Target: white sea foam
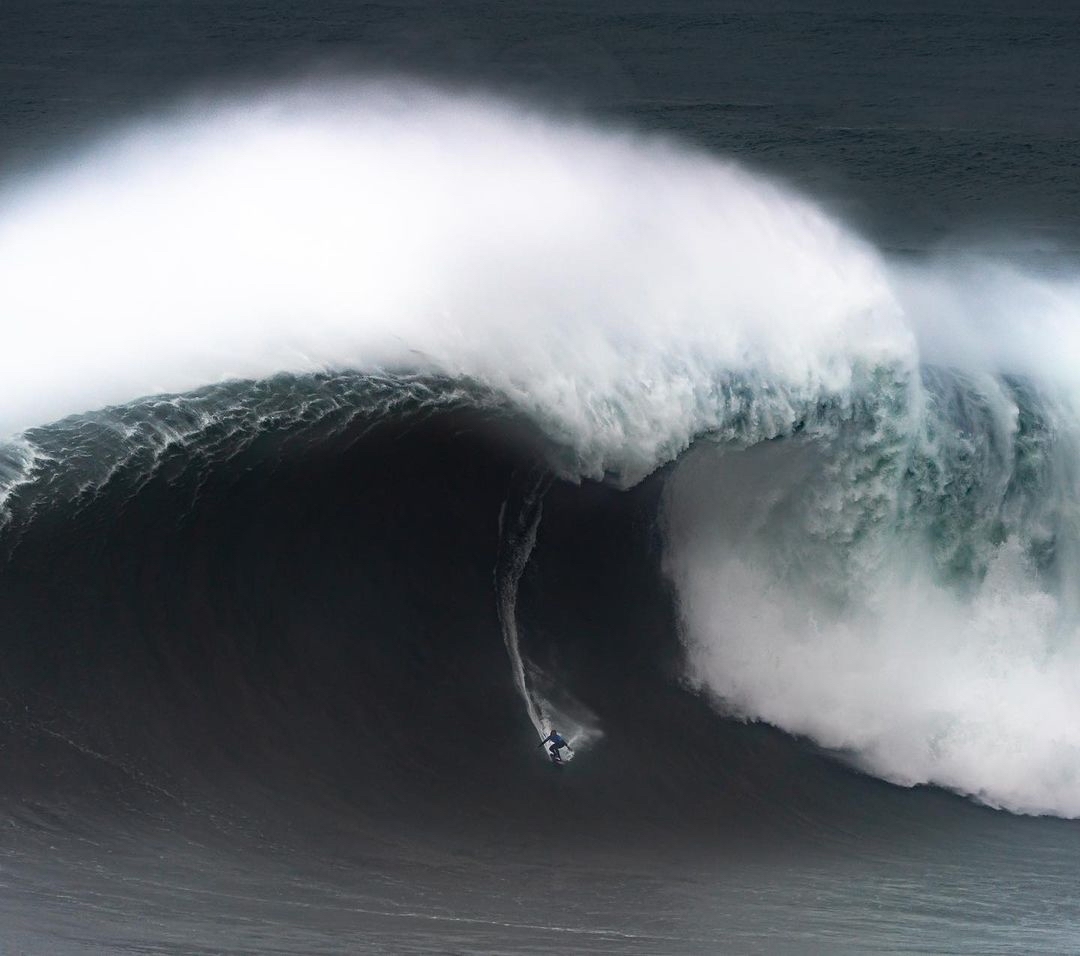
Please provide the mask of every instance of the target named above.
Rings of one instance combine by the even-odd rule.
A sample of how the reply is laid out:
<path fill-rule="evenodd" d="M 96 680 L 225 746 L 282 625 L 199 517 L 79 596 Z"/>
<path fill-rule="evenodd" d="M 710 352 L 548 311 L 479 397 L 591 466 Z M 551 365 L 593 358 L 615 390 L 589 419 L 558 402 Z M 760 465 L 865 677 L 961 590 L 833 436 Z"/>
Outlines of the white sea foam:
<path fill-rule="evenodd" d="M 742 451 L 699 445 L 681 461 L 666 491 L 666 569 L 678 587 L 691 681 L 715 695 L 724 711 L 749 719 L 761 719 L 835 749 L 860 766 L 899 784 L 934 783 L 1017 812 L 1080 816 L 1080 581 L 1076 573 L 1080 534 L 1080 493 L 1076 465 L 1080 437 L 1075 412 L 1044 406 L 1037 411 L 1048 428 L 1036 438 L 1020 434 L 1020 409 L 1001 394 L 979 401 L 966 382 L 967 407 L 943 406 L 940 393 L 924 395 L 891 429 L 840 428 Z"/>

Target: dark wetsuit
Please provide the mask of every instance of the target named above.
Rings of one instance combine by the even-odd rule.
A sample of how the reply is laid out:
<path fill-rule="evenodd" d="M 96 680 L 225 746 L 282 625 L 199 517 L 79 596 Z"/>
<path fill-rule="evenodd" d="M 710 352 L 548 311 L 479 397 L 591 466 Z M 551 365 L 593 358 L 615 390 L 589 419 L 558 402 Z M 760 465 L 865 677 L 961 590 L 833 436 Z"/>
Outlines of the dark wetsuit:
<path fill-rule="evenodd" d="M 557 733 L 552 733 L 540 743 L 542 745 L 550 742 L 549 752 L 553 761 L 561 762 L 562 758 L 558 752 L 560 748 L 567 747 L 568 745 L 563 737 Z"/>

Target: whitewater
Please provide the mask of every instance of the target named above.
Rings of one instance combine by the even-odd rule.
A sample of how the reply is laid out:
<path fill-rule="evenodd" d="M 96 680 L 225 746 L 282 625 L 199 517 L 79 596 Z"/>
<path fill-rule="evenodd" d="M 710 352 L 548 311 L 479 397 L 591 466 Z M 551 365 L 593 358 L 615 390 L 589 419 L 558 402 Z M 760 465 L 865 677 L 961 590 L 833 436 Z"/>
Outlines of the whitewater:
<path fill-rule="evenodd" d="M 5 342 L 0 368 L 5 493 L 63 466 L 35 445 L 34 426 L 152 395 L 176 395 L 217 383 L 347 370 L 394 378 L 424 374 L 485 391 L 531 419 L 552 441 L 551 470 L 568 481 L 604 480 L 625 488 L 666 467 L 662 524 L 666 572 L 675 588 L 683 630 L 686 679 L 726 714 L 800 734 L 864 770 L 901 785 L 936 784 L 1014 812 L 1080 816 L 1080 611 L 1075 570 L 1080 531 L 1077 411 L 1080 347 L 1080 279 L 1066 269 L 1042 273 L 966 251 L 897 262 L 785 185 L 669 140 L 562 118 L 488 96 L 393 83 L 359 83 L 185 106 L 111 135 L 64 165 L 3 187 L 0 197 L 0 304 Z M 524 560 L 538 530 L 526 522 Z"/>

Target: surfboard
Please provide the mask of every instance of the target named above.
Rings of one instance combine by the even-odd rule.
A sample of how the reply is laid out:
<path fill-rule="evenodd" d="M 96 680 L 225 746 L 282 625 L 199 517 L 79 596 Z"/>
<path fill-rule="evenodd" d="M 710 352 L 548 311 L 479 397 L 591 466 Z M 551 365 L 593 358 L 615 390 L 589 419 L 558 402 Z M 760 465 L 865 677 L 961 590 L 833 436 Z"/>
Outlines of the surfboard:
<path fill-rule="evenodd" d="M 556 756 L 548 752 L 550 762 L 555 766 L 561 767 L 573 759 L 575 753 L 567 747 L 561 748 Z"/>

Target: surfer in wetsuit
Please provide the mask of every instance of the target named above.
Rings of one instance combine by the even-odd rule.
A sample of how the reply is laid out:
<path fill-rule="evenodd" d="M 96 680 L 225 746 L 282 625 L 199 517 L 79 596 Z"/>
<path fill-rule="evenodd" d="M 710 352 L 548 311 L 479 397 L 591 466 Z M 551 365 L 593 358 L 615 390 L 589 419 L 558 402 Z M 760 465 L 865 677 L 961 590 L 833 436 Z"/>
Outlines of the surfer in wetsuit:
<path fill-rule="evenodd" d="M 552 728 L 551 732 L 545 739 L 541 741 L 540 746 L 550 742 L 551 746 L 548 748 L 553 762 L 560 763 L 563 761 L 558 749 L 569 746 L 564 738 L 560 735 L 556 729 Z"/>

